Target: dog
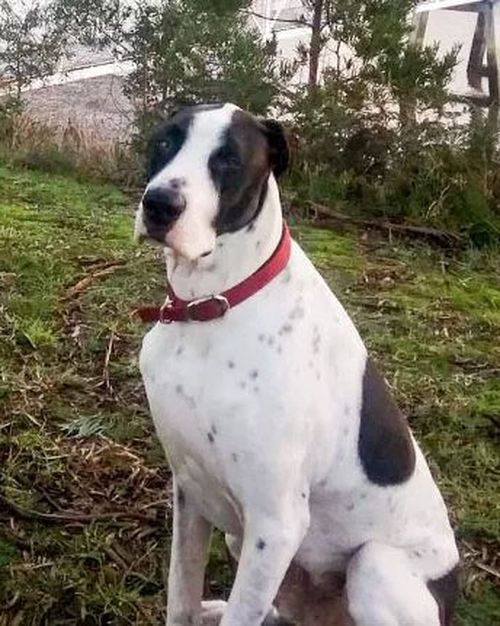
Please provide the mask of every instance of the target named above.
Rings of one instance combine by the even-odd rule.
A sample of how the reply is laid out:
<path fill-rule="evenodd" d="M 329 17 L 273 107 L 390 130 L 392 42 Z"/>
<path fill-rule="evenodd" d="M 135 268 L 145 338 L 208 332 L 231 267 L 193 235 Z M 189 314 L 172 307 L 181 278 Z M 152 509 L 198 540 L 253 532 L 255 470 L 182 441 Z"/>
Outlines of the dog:
<path fill-rule="evenodd" d="M 267 626 L 289 620 L 319 626 L 450 626 L 457 586 L 458 551 L 444 503 L 421 452 L 349 316 L 284 225 L 277 179 L 286 169 L 289 158 L 285 133 L 277 121 L 257 118 L 232 104 L 188 106 L 164 121 L 151 139 L 147 184 L 136 215 L 135 236 L 155 241 L 165 248 L 169 293 L 165 305 L 144 311 L 143 319 L 157 322 L 145 336 L 139 360 L 151 413 L 173 473 L 173 532 L 168 583 L 167 625 Z M 238 566 L 229 601 L 202 601 L 205 562 L 212 527 L 222 529 Z"/>

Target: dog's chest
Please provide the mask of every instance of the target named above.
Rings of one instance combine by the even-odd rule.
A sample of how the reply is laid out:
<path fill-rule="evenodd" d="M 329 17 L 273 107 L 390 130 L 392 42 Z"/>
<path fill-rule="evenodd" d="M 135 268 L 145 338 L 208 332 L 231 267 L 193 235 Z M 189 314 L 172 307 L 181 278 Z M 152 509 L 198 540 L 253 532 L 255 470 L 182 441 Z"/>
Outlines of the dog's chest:
<path fill-rule="evenodd" d="M 241 494 L 249 491 L 248 484 L 259 479 L 266 467 L 275 466 L 277 450 L 299 458 L 312 448 L 319 453 L 303 460 L 308 483 L 326 468 L 317 466 L 318 459 L 330 459 L 342 433 L 341 420 L 350 420 L 353 434 L 359 394 L 353 387 L 358 385 L 365 350 L 347 315 L 302 254 L 296 253 L 286 271 L 254 297 L 232 311 L 223 320 L 207 323 L 157 325 L 146 336 L 141 354 L 141 368 L 155 425 L 178 480 L 189 483 L 197 499 L 205 500 L 213 510 L 209 516 L 219 526 L 226 528 L 237 518 Z M 336 419 L 339 427 L 331 428 Z M 288 477 L 283 476 L 283 489 Z M 213 518 L 221 514 L 225 520 Z"/>

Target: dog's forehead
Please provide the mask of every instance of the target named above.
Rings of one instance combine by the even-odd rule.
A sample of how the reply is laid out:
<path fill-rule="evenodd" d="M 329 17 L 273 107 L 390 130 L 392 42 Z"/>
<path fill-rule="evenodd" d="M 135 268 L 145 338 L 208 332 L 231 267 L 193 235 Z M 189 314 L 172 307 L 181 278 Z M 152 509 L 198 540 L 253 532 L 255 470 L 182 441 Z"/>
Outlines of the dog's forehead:
<path fill-rule="evenodd" d="M 255 144 L 255 137 L 261 138 L 261 130 L 258 120 L 252 115 L 242 110 L 234 104 L 227 103 L 222 105 L 197 105 L 180 109 L 160 130 L 159 137 L 173 127 L 182 129 L 184 136 L 184 143 L 189 145 L 199 153 L 208 153 L 215 149 L 229 136 L 240 145 L 247 143 Z"/>
<path fill-rule="evenodd" d="M 235 112 L 239 111 L 237 106 L 230 104 L 222 105 L 200 105 L 186 108 L 181 110 L 171 119 L 170 124 L 184 129 L 186 134 L 186 140 L 195 138 L 198 151 L 203 151 L 203 146 L 207 149 L 215 147 L 233 123 L 233 119 Z"/>

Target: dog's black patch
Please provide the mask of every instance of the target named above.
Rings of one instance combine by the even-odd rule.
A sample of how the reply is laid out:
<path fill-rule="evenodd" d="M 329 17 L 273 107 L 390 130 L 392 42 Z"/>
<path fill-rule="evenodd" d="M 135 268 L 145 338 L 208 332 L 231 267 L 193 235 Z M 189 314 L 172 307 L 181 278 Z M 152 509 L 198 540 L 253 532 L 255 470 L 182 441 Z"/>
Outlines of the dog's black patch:
<path fill-rule="evenodd" d="M 415 468 L 415 452 L 406 421 L 393 400 L 383 378 L 378 371 L 372 361 L 368 359 L 366 363 L 363 381 L 362 403 L 358 447 L 358 451 L 362 466 L 366 475 L 370 481 L 380 486 L 396 485 L 408 480 Z"/>
<path fill-rule="evenodd" d="M 207 437 L 210 443 L 214 443 L 214 434 L 212 432 L 208 432 L 207 435 Z"/>
<path fill-rule="evenodd" d="M 459 567 L 457 565 L 447 574 L 439 579 L 427 582 L 427 586 L 437 602 L 439 609 L 440 622 L 441 626 L 451 626 L 455 607 L 458 596 L 459 588 Z"/>
<path fill-rule="evenodd" d="M 255 369 L 250 372 L 249 376 L 251 379 L 255 379 L 257 378 L 259 373 L 258 370 Z"/>
<path fill-rule="evenodd" d="M 193 120 L 194 110 L 191 108 L 186 108 L 175 114 L 160 125 L 149 141 L 147 150 L 148 156 L 147 179 L 149 180 L 168 164 L 176 155 L 179 152 L 186 140 L 188 132 Z"/>
<path fill-rule="evenodd" d="M 273 171 L 277 176 L 285 170 L 288 162 L 288 149 L 284 132 L 277 121 L 261 121 L 242 111 L 237 110 L 233 113 L 231 123 L 224 134 L 221 144 L 213 153 L 209 160 L 209 169 L 214 183 L 220 194 L 219 208 L 215 223 L 217 234 L 232 232 L 251 226 L 261 210 L 267 193 L 267 185 L 270 172 Z"/>
<path fill-rule="evenodd" d="M 259 550 L 264 550 L 266 546 L 266 542 L 261 538 L 259 538 L 256 544 L 256 548 Z"/>

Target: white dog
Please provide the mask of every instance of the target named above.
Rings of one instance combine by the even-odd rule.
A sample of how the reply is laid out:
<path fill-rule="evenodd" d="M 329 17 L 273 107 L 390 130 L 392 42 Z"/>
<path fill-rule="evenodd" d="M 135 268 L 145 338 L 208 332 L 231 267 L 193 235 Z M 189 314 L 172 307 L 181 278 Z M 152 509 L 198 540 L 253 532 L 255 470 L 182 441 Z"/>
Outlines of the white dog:
<path fill-rule="evenodd" d="M 288 148 L 280 124 L 256 118 L 230 104 L 190 107 L 179 112 L 161 126 L 152 140 L 149 179 L 136 219 L 136 236 L 151 238 L 165 246 L 170 295 L 162 309 L 143 309 L 143 319 L 159 321 L 145 337 L 139 364 L 157 432 L 167 453 L 174 477 L 174 521 L 168 595 L 167 626 L 189 626 L 219 622 L 223 626 L 256 626 L 280 622 L 274 603 L 282 616 L 310 624 L 372 626 L 448 626 L 452 617 L 458 553 L 443 501 L 420 451 L 347 313 L 284 226 L 276 177 L 287 167 Z M 213 525 L 227 533 L 229 547 L 239 563 L 229 602 L 202 602 L 205 559 Z M 333 609 L 333 597 L 341 595 L 342 610 Z"/>

